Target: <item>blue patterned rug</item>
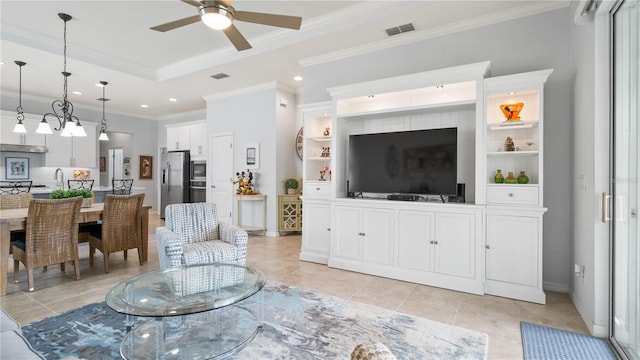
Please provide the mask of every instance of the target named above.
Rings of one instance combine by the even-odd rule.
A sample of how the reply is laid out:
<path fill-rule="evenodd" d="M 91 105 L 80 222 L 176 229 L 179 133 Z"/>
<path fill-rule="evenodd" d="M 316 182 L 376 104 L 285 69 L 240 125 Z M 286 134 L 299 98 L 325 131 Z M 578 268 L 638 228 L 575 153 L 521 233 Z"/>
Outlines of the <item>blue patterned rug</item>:
<path fill-rule="evenodd" d="M 573 332 L 525 322 L 521 322 L 521 329 L 524 358 L 526 360 L 616 360 L 617 358 L 605 339 L 581 334 Z"/>
<path fill-rule="evenodd" d="M 486 334 L 423 319 L 373 306 L 346 300 L 316 292 L 282 285 L 269 285 L 264 288 L 264 325 L 262 331 L 243 349 L 232 355 L 227 359 L 297 359 L 349 359 L 352 349 L 360 343 L 382 342 L 400 359 L 485 359 L 488 339 Z M 118 359 L 120 345 L 125 335 L 124 316 L 111 310 L 104 302 L 85 306 L 23 327 L 23 332 L 34 348 L 39 351 L 48 359 Z M 138 318 L 136 326 L 146 320 Z"/>

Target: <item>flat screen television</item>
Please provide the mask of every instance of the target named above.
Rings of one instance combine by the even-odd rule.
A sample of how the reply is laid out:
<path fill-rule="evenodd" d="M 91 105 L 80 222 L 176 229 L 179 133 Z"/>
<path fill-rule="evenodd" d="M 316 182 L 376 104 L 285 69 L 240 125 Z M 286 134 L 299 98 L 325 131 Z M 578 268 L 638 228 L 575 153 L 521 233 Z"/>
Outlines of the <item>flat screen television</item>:
<path fill-rule="evenodd" d="M 441 195 L 455 195 L 457 187 L 457 128 L 440 128 L 424 130 L 350 135 L 349 140 L 348 174 L 349 186 L 348 191 L 356 193 Z"/>

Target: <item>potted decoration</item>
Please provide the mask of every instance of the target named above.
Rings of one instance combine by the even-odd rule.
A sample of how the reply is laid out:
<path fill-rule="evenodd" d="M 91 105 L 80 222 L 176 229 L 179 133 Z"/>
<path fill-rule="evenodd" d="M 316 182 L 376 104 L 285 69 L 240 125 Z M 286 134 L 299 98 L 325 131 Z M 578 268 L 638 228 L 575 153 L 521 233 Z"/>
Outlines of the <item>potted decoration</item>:
<path fill-rule="evenodd" d="M 93 193 L 86 189 L 70 189 L 66 190 L 58 189 L 50 192 L 50 199 L 60 199 L 76 197 L 81 196 L 83 199 L 82 207 L 91 207 L 92 203 Z"/>
<path fill-rule="evenodd" d="M 285 183 L 285 187 L 287 191 L 287 194 L 292 195 L 296 193 L 298 188 L 299 184 L 297 180 L 293 178 L 289 178 Z"/>

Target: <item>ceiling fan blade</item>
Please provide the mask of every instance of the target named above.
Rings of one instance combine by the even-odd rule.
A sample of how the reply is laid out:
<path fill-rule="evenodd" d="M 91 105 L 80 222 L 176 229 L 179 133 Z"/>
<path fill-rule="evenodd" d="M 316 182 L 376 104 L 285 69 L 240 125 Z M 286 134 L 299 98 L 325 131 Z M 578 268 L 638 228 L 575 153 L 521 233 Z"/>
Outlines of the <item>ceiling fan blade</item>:
<path fill-rule="evenodd" d="M 246 39 L 238 30 L 232 23 L 230 26 L 223 30 L 225 34 L 235 47 L 239 51 L 246 50 L 252 48 L 252 47 Z"/>
<path fill-rule="evenodd" d="M 160 25 L 149 28 L 156 31 L 164 32 L 178 28 L 187 25 L 200 21 L 201 18 L 200 15 L 196 15 L 181 19 Z"/>
<path fill-rule="evenodd" d="M 197 1 L 191 0 L 180 0 L 183 2 L 193 6 L 198 7 L 202 6 L 202 4 Z"/>
<path fill-rule="evenodd" d="M 299 30 L 301 25 L 302 17 L 273 14 L 262 13 L 254 12 L 240 11 L 236 11 L 234 15 L 234 19 L 241 21 L 286 28 L 292 29 Z"/>

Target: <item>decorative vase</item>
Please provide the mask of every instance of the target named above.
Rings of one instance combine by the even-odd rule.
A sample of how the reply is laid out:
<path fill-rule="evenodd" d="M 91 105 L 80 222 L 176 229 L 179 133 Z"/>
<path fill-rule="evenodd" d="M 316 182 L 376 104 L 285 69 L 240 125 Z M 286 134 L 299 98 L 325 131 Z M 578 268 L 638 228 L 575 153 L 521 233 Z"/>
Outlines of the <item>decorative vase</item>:
<path fill-rule="evenodd" d="M 520 184 L 526 184 L 529 182 L 529 178 L 528 177 L 525 173 L 525 171 L 520 171 L 520 175 L 517 178 L 517 183 Z"/>
<path fill-rule="evenodd" d="M 497 171 L 496 169 L 496 174 L 494 178 L 494 182 L 497 183 L 504 183 L 504 178 L 503 174 L 502 174 L 500 169 L 498 169 Z"/>
<path fill-rule="evenodd" d="M 505 117 L 507 122 L 515 121 L 519 121 L 520 119 L 519 113 L 520 113 L 524 105 L 524 103 L 520 102 L 518 103 L 506 104 L 502 104 L 500 105 L 500 109 L 503 113 Z"/>
<path fill-rule="evenodd" d="M 296 190 L 298 189 L 294 189 L 290 188 L 288 190 L 287 188 L 287 193 L 288 195 L 292 195 L 296 194 Z"/>
<path fill-rule="evenodd" d="M 514 177 L 513 172 L 508 172 L 508 176 L 504 179 L 504 183 L 509 184 L 517 184 L 517 180 L 515 176 Z"/>

